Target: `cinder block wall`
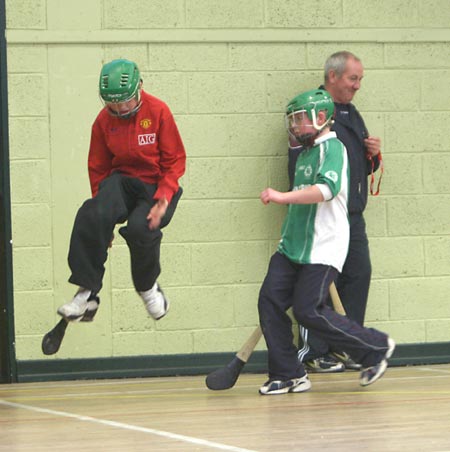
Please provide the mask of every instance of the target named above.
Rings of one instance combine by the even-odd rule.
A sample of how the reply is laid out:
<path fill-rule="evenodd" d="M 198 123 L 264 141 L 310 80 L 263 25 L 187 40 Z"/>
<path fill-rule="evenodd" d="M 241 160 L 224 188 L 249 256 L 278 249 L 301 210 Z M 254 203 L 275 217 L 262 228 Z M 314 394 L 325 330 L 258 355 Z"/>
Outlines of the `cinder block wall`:
<path fill-rule="evenodd" d="M 96 90 L 101 65 L 112 58 L 125 57 L 139 62 L 146 90 L 168 102 L 176 117 L 188 152 L 188 168 L 182 183 L 185 193 L 172 224 L 166 229 L 162 251 L 163 272 L 160 281 L 172 303 L 170 314 L 158 323 L 148 318 L 130 282 L 128 249 L 117 233 L 110 253 L 101 298 L 101 307 L 94 323 L 71 325 L 58 358 L 194 353 L 236 350 L 257 324 L 256 297 L 279 233 L 285 209 L 275 206 L 263 207 L 257 196 L 268 184 L 278 189 L 287 189 L 286 134 L 284 130 L 283 107 L 298 92 L 321 84 L 323 63 L 330 53 L 347 48 L 361 57 L 366 69 L 361 92 L 354 98 L 373 135 L 381 136 L 386 169 L 380 197 L 370 199 L 366 214 L 373 262 L 373 277 L 366 323 L 389 332 L 400 343 L 450 341 L 450 275 L 449 193 L 450 148 L 447 133 L 450 104 L 450 11 L 447 0 L 308 0 L 153 0 L 104 0 L 100 2 L 53 0 L 7 0 L 7 22 L 12 212 L 13 216 L 15 318 L 17 359 L 44 359 L 39 347 L 43 334 L 57 322 L 56 308 L 73 296 L 66 259 L 70 234 L 76 210 L 90 194 L 87 173 L 87 155 L 91 125 L 101 106 Z"/>

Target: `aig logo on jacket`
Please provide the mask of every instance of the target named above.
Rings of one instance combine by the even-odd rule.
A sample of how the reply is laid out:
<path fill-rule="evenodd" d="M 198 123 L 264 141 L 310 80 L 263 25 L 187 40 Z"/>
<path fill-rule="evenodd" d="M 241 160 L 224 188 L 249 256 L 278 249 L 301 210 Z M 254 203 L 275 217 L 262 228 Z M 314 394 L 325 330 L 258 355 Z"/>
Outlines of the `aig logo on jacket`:
<path fill-rule="evenodd" d="M 155 133 L 150 133 L 152 134 L 142 134 L 138 135 L 138 142 L 140 146 L 144 145 L 153 144 L 155 143 L 156 135 Z"/>

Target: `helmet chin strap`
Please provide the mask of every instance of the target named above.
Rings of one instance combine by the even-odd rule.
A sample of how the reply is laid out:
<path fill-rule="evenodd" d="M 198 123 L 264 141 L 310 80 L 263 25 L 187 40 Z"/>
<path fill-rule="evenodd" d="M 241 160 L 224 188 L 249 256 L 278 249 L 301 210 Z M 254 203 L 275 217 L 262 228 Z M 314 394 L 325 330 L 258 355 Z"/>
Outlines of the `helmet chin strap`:
<path fill-rule="evenodd" d="M 134 109 L 127 113 L 123 115 L 118 115 L 119 119 L 128 119 L 134 116 L 139 110 L 141 106 L 142 102 L 139 102 L 139 103 Z"/>
<path fill-rule="evenodd" d="M 122 114 L 111 109 L 107 107 L 106 107 L 109 114 L 119 119 L 128 119 L 136 114 L 140 107 L 140 104 L 132 110 L 126 113 Z"/>
<path fill-rule="evenodd" d="M 313 147 L 315 140 L 324 128 L 328 125 L 329 121 L 327 121 L 323 124 L 319 126 L 317 123 L 317 118 L 315 110 L 312 110 L 312 119 L 314 130 L 315 128 L 315 133 L 309 133 L 301 135 L 295 137 L 298 143 L 306 149 Z"/>
<path fill-rule="evenodd" d="M 297 136 L 295 136 L 295 138 L 300 145 L 307 149 L 312 147 L 316 138 L 319 134 L 319 130 L 315 133 L 310 133 Z"/>

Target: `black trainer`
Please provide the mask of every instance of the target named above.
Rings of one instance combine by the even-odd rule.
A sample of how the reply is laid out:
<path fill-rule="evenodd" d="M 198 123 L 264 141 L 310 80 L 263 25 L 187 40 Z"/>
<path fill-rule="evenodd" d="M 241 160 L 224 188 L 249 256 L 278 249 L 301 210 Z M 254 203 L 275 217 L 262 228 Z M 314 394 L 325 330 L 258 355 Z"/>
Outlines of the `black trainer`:
<path fill-rule="evenodd" d="M 313 373 L 334 373 L 341 372 L 345 371 L 345 367 L 343 363 L 336 360 L 333 356 L 329 355 L 325 355 L 325 356 L 318 358 L 310 360 L 305 361 L 304 364 L 307 371 Z"/>
<path fill-rule="evenodd" d="M 333 352 L 329 354 L 336 359 L 338 361 L 344 364 L 345 369 L 359 371 L 361 371 L 362 367 L 362 365 L 358 363 L 355 362 L 347 353 L 343 352 Z"/>

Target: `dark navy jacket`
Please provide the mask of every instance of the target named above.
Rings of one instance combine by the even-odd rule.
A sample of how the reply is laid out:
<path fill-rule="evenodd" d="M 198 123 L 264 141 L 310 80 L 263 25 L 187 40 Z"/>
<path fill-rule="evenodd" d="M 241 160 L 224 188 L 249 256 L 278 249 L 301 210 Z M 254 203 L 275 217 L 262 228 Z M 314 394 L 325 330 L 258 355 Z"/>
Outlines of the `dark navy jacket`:
<path fill-rule="evenodd" d="M 367 151 L 363 140 L 370 135 L 361 116 L 353 104 L 343 104 L 335 103 L 335 121 L 331 129 L 336 132 L 337 136 L 344 144 L 347 150 L 350 169 L 350 183 L 348 208 L 350 214 L 358 213 L 361 214 L 366 207 L 368 195 L 368 176 L 371 172 L 371 163 L 367 156 Z M 298 155 L 302 149 L 300 148 L 289 148 L 289 155 L 288 170 L 291 189 L 295 171 L 295 165 Z M 379 165 L 378 158 L 374 157 L 375 171 Z"/>

